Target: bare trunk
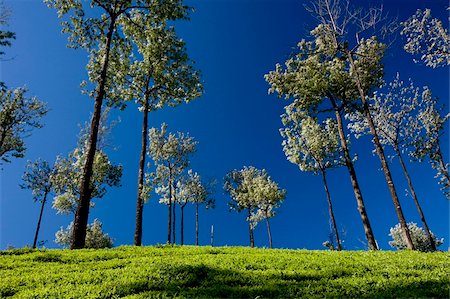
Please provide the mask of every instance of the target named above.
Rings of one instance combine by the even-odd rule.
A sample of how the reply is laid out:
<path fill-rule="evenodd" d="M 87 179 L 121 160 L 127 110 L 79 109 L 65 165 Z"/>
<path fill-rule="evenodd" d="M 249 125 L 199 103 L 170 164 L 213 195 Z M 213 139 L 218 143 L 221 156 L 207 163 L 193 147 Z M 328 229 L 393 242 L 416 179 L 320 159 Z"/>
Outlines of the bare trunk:
<path fill-rule="evenodd" d="M 185 205 L 181 205 L 181 221 L 180 219 L 181 223 L 181 245 L 184 245 L 184 209 Z"/>
<path fill-rule="evenodd" d="M 324 170 L 321 171 L 324 186 L 327 197 L 329 212 L 330 217 L 333 227 L 336 240 L 337 244 L 337 250 L 340 251 L 342 250 L 341 243 L 334 215 L 332 203 L 331 198 L 328 187 L 326 178 L 326 174 Z"/>
<path fill-rule="evenodd" d="M 174 197 L 172 208 L 172 219 L 173 223 L 172 224 L 172 243 L 175 244 L 176 244 L 176 234 L 175 236 L 176 230 L 176 200 Z"/>
<path fill-rule="evenodd" d="M 397 145 L 394 147 L 397 154 L 405 176 L 407 180 L 410 191 L 415 204 L 420 216 L 423 225 L 427 234 L 430 244 L 432 250 L 436 252 L 436 246 L 434 241 L 430 230 L 428 226 L 423 212 L 420 204 L 418 200 L 417 196 L 413 187 L 412 181 L 410 177 L 405 164 L 402 157 L 401 152 Z"/>
<path fill-rule="evenodd" d="M 375 239 L 368 216 L 366 210 L 365 205 L 359 185 L 354 167 L 353 162 L 350 156 L 349 150 L 342 120 L 339 109 L 336 102 L 330 94 L 329 98 L 335 111 L 341 145 L 344 155 L 346 166 L 349 172 L 351 182 L 354 192 L 357 203 L 358 209 L 363 225 L 366 237 L 368 244 L 370 250 L 378 250 L 378 247 L 376 243 Z"/>
<path fill-rule="evenodd" d="M 269 246 L 272 250 L 273 247 L 272 242 L 272 237 L 270 225 L 269 220 L 266 216 L 265 219 L 265 220 L 267 228 L 269 240 Z"/>
<path fill-rule="evenodd" d="M 371 132 L 376 149 L 376 151 L 379 157 L 386 180 L 393 202 L 397 216 L 401 226 L 403 235 L 406 242 L 407 248 L 414 250 L 415 248 L 411 238 L 403 212 L 400 203 L 393 181 L 392 177 L 384 152 L 384 150 L 380 142 L 372 117 L 370 113 L 369 106 L 366 100 L 366 96 L 361 84 L 354 61 L 352 55 L 348 50 L 347 55 L 350 63 L 353 70 L 354 77 L 360 96 L 363 106 L 363 110 Z"/>
<path fill-rule="evenodd" d="M 200 203 L 196 202 L 196 246 L 200 245 L 199 244 L 199 204 Z"/>
<path fill-rule="evenodd" d="M 168 239 L 167 243 L 170 244 L 171 244 L 171 225 L 172 219 L 171 221 L 172 209 L 172 184 L 171 173 L 170 164 L 169 166 L 169 196 L 168 215 Z"/>
<path fill-rule="evenodd" d="M 41 206 L 40 213 L 36 229 L 33 243 L 33 247 L 31 248 L 35 249 L 37 244 L 38 236 L 40 228 L 42 217 L 47 196 L 47 194 L 49 193 L 45 192 L 42 202 Z"/>
<path fill-rule="evenodd" d="M 79 202 L 75 216 L 73 231 L 73 241 L 71 245 L 71 249 L 76 249 L 83 248 L 85 245 L 86 232 L 88 220 L 91 195 L 90 181 L 92 176 L 94 157 L 95 157 L 99 125 L 101 114 L 102 104 L 105 93 L 105 88 L 107 72 L 108 67 L 112 36 L 115 26 L 116 17 L 111 15 L 111 19 L 106 37 L 105 55 L 98 83 L 98 90 L 96 95 L 93 115 L 91 120 L 89 141 L 86 150 L 86 158 L 83 170 L 83 174 L 80 186 L 80 193 Z"/>
<path fill-rule="evenodd" d="M 142 129 L 141 144 L 142 144 L 141 148 L 139 165 L 138 176 L 138 186 L 136 214 L 136 223 L 134 239 L 134 246 L 141 246 L 142 242 L 142 233 L 143 211 L 143 203 L 142 193 L 144 184 L 145 164 L 147 145 L 147 139 L 148 117 L 148 113 L 149 105 L 148 103 L 149 99 L 146 94 L 144 105 Z"/>
<path fill-rule="evenodd" d="M 250 245 L 251 248 L 255 247 L 254 246 L 254 241 L 253 226 L 251 220 L 250 222 L 251 212 L 250 207 L 248 210 L 248 215 L 249 229 Z"/>

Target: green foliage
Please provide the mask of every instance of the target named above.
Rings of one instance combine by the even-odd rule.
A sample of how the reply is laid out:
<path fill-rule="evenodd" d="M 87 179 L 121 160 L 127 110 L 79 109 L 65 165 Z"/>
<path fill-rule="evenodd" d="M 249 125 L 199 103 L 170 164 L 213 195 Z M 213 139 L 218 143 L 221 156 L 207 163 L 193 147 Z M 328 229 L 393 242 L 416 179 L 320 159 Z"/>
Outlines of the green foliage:
<path fill-rule="evenodd" d="M 111 248 L 113 245 L 113 241 L 109 235 L 103 232 L 102 227 L 102 223 L 96 218 L 92 224 L 88 224 L 86 232 L 86 241 L 85 248 Z M 73 221 L 66 229 L 62 228 L 55 234 L 56 238 L 55 242 L 60 245 L 67 247 L 72 243 L 73 233 Z"/>
<path fill-rule="evenodd" d="M 450 35 L 449 35 L 446 27 L 441 20 L 432 17 L 430 8 L 423 11 L 418 9 L 415 14 L 410 17 L 406 21 L 401 23 L 403 27 L 401 33 L 407 38 L 404 47 L 406 52 L 419 56 L 421 61 L 431 68 L 444 67 L 450 65 Z M 418 60 L 414 59 L 417 64 Z"/>
<path fill-rule="evenodd" d="M 24 138 L 30 135 L 32 129 L 42 127 L 41 118 L 47 114 L 48 110 L 45 104 L 34 96 L 30 98 L 26 96 L 27 88 L 19 88 L 12 90 L 0 89 L 0 161 L 9 162 L 11 157 L 22 158 L 26 150 Z"/>
<path fill-rule="evenodd" d="M 3 47 L 7 47 L 11 46 L 11 40 L 15 39 L 16 37 L 15 33 L 7 30 L 0 30 L 0 59 L 5 53 L 3 49 Z M 4 0 L 0 1 L 0 26 L 6 26 L 8 23 L 9 18 L 11 13 L 10 9 L 4 5 Z M 0 89 L 6 89 L 6 85 L 4 84 L 5 83 L 0 81 Z"/>
<path fill-rule="evenodd" d="M 448 253 L 424 253 L 407 251 L 397 252 L 353 252 L 253 249 L 238 247 L 225 248 L 160 246 L 156 247 L 123 247 L 101 250 L 39 250 L 10 255 L 6 251 L 0 252 L 0 297 L 12 296 L 16 298 L 147 298 L 151 297 L 208 298 L 276 298 L 333 297 L 338 298 L 447 297 L 450 290 L 448 282 L 448 269 L 450 265 Z"/>
<path fill-rule="evenodd" d="M 430 241 L 424 229 L 420 227 L 418 227 L 416 223 L 411 222 L 407 224 L 413 242 L 416 250 L 424 252 L 433 251 L 430 244 Z M 393 240 L 389 242 L 389 245 L 400 250 L 407 248 L 404 239 L 401 229 L 400 225 L 398 223 L 395 227 L 391 228 L 389 236 L 391 236 Z M 444 240 L 443 238 L 439 239 L 432 232 L 431 234 L 432 238 L 436 246 L 437 247 L 443 244 Z"/>
<path fill-rule="evenodd" d="M 282 145 L 286 156 L 289 161 L 299 166 L 300 170 L 305 171 L 310 171 L 316 173 L 327 169 L 345 165 L 341 147 L 339 141 L 338 129 L 335 121 L 328 119 L 321 123 L 311 117 L 304 111 L 296 109 L 292 104 L 285 107 L 285 112 L 282 116 L 282 120 L 285 127 L 279 130 L 284 139 Z"/>
<path fill-rule="evenodd" d="M 81 128 L 78 143 L 78 147 L 69 153 L 67 157 L 58 157 L 51 178 L 52 187 L 56 194 L 53 203 L 53 207 L 60 213 L 64 214 L 75 213 L 78 206 L 78 200 L 80 193 L 80 183 L 82 179 L 84 166 L 86 157 L 86 150 L 90 127 L 87 123 L 86 126 Z M 107 187 L 120 187 L 120 182 L 122 174 L 122 166 L 113 164 L 109 159 L 108 155 L 104 152 L 112 125 L 107 123 L 107 117 L 109 110 L 105 110 L 101 118 L 98 139 L 98 147 L 94 157 L 93 168 L 93 173 L 90 182 L 91 193 L 91 198 L 101 198 L 107 193 Z M 91 201 L 91 206 L 95 205 Z"/>
<path fill-rule="evenodd" d="M 48 162 L 38 158 L 35 162 L 28 161 L 25 172 L 22 178 L 23 183 L 19 186 L 23 189 L 30 189 L 32 192 L 35 201 L 42 201 L 47 194 L 52 190 L 51 176 L 54 170 L 49 166 Z"/>

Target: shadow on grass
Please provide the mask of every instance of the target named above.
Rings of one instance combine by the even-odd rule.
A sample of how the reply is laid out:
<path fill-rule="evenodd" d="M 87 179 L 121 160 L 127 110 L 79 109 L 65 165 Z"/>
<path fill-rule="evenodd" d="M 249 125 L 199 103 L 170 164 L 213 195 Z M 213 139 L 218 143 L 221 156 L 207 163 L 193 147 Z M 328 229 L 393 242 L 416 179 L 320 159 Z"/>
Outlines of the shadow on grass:
<path fill-rule="evenodd" d="M 122 296 L 134 295 L 133 298 L 163 297 L 212 298 L 290 298 L 333 297 L 338 298 L 347 297 L 360 298 L 425 297 L 447 297 L 449 290 L 448 282 L 446 281 L 394 282 L 387 280 L 381 283 L 371 281 L 361 288 L 345 283 L 341 284 L 342 279 L 352 281 L 352 273 L 341 272 L 332 274 L 328 273 L 316 275 L 302 275 L 298 273 L 264 273 L 264 271 L 237 271 L 226 269 L 219 269 L 201 265 L 193 266 L 185 265 L 183 266 L 173 266 L 160 270 L 158 279 L 148 279 L 144 278 L 140 281 L 117 286 L 115 295 Z"/>

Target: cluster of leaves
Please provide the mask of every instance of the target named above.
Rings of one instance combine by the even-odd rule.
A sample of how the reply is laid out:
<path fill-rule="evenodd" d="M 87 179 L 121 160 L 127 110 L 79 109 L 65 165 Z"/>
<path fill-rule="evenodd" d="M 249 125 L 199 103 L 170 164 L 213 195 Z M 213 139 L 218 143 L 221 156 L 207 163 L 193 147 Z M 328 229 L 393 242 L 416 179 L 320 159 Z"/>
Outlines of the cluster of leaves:
<path fill-rule="evenodd" d="M 31 251 L 12 250 L 0 252 L 0 297 L 14 296 L 18 298 L 43 297 L 86 298 L 103 298 L 124 297 L 137 298 L 162 297 L 217 298 L 229 297 L 246 298 L 355 297 L 375 298 L 392 297 L 447 297 L 449 290 L 447 270 L 450 266 L 447 254 L 438 252 L 430 254 L 406 251 L 398 252 L 350 252 L 252 249 L 240 247 L 215 248 L 186 246 L 182 247 L 163 246 L 159 247 L 122 247 L 104 250 L 81 250 L 77 251 L 59 250 Z"/>
<path fill-rule="evenodd" d="M 421 161 L 429 157 L 432 166 L 436 171 L 445 195 L 449 198 L 450 179 L 448 172 L 448 164 L 443 161 L 440 143 L 445 123 L 449 120 L 450 114 L 443 114 L 443 108 L 438 105 L 438 101 L 432 94 L 431 90 L 426 86 L 421 89 L 415 86 L 411 79 L 408 84 L 403 83 L 398 73 L 393 81 L 383 86 L 380 92 L 376 91 L 369 99 L 371 114 L 382 144 L 391 148 L 397 156 L 408 154 L 412 159 Z M 366 119 L 360 111 L 353 111 L 345 116 L 350 120 L 349 127 L 357 138 L 365 134 L 370 134 L 370 130 Z"/>
<path fill-rule="evenodd" d="M 113 245 L 113 241 L 111 237 L 107 233 L 103 232 L 102 227 L 102 223 L 96 218 L 92 224 L 88 224 L 86 234 L 86 241 L 85 248 L 111 248 Z M 72 242 L 73 234 L 73 222 L 71 222 L 69 226 L 65 229 L 62 226 L 59 231 L 56 232 L 55 237 L 56 237 L 55 242 L 60 245 L 65 247 L 69 247 Z"/>
<path fill-rule="evenodd" d="M 194 170 L 189 169 L 186 175 L 182 176 L 177 182 L 175 188 L 175 197 L 177 202 L 182 206 L 188 203 L 201 204 L 205 204 L 206 208 L 214 208 L 216 202 L 210 196 L 212 192 L 210 189 L 213 184 L 207 184 L 202 181 L 201 177 L 198 173 L 193 171 Z"/>
<path fill-rule="evenodd" d="M 439 19 L 432 17 L 430 8 L 423 10 L 418 9 L 415 14 L 402 23 L 403 27 L 401 34 L 406 37 L 406 41 L 404 48 L 408 53 L 420 55 L 420 58 L 426 65 L 433 68 L 446 66 L 450 64 L 450 36 L 446 27 Z"/>
<path fill-rule="evenodd" d="M 84 154 L 81 150 L 77 148 L 69 154 L 68 158 L 59 158 L 55 164 L 55 172 L 52 178 L 54 189 L 57 196 L 54 197 L 53 206 L 58 212 L 64 214 L 75 213 L 78 206 L 79 188 L 82 175 L 82 168 L 84 164 Z M 100 151 L 97 151 L 94 162 L 93 175 L 91 182 L 91 190 L 92 198 L 102 198 L 106 193 L 106 186 L 120 186 L 120 180 L 122 173 L 122 167 L 119 165 L 113 165 L 109 160 L 106 154 Z"/>
<path fill-rule="evenodd" d="M 249 215 L 247 219 L 254 227 L 261 220 L 270 218 L 275 215 L 275 209 L 280 206 L 286 195 L 286 190 L 280 188 L 277 183 L 272 180 L 265 169 L 260 170 L 252 166 L 237 170 L 231 171 L 225 176 L 224 189 L 229 195 L 231 200 L 229 204 L 230 208 L 239 212 L 243 210 L 249 210 Z"/>
<path fill-rule="evenodd" d="M 418 227 L 416 223 L 411 222 L 407 224 L 410 232 L 411 237 L 416 249 L 420 251 L 425 252 L 433 251 L 430 244 L 430 240 L 428 238 L 426 233 L 422 227 Z M 391 236 L 393 240 L 389 242 L 391 246 L 401 250 L 407 248 L 406 243 L 402 234 L 400 225 L 398 223 L 395 227 L 391 228 L 389 236 Z M 443 238 L 437 238 L 432 232 L 432 238 L 436 246 L 437 247 L 443 244 L 444 240 Z"/>
<path fill-rule="evenodd" d="M 0 160 L 4 162 L 10 162 L 10 157 L 23 158 L 26 149 L 25 144 L 23 139 L 29 135 L 32 129 L 42 127 L 41 118 L 47 114 L 48 110 L 45 104 L 35 97 L 26 97 L 27 88 L 17 88 L 13 90 L 1 89 L 0 92 Z"/>
<path fill-rule="evenodd" d="M 288 160 L 293 163 L 299 166 L 300 170 L 305 171 L 311 171 L 315 173 L 344 164 L 336 123 L 331 119 L 327 119 L 321 124 L 305 112 L 297 109 L 292 105 L 285 106 L 285 114 L 282 115 L 282 121 L 285 127 L 279 130 L 284 139 L 282 145 Z"/>
<path fill-rule="evenodd" d="M 176 185 L 178 180 L 189 164 L 189 158 L 196 150 L 197 142 L 191 137 L 181 132 L 171 133 L 167 131 L 167 124 L 163 123 L 161 129 L 153 128 L 149 129 L 149 137 L 150 141 L 148 153 L 156 164 L 156 168 L 152 183 L 158 186 L 155 190 L 156 193 L 161 196 L 160 202 L 166 204 L 173 202 L 173 194 L 168 194 L 175 190 L 174 185 Z"/>

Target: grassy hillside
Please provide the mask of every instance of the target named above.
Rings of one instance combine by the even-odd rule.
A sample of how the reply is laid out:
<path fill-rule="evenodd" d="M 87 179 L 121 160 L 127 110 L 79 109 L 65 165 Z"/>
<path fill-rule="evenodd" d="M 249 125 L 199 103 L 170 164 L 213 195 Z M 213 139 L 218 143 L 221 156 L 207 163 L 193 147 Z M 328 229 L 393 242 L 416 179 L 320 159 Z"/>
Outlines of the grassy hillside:
<path fill-rule="evenodd" d="M 238 247 L 164 247 L 122 247 L 106 250 L 48 250 L 42 251 L 18 250 L 0 251 L 0 297 L 31 298 L 98 298 L 197 297 L 236 297 L 240 298 L 311 297 L 449 297 L 449 274 L 450 266 L 449 253 L 385 252 L 346 252 L 254 249 Z"/>

